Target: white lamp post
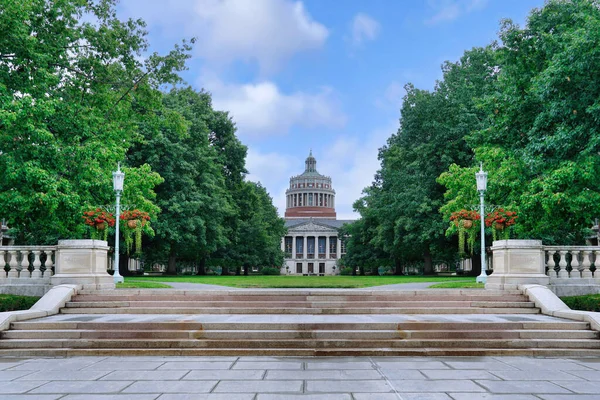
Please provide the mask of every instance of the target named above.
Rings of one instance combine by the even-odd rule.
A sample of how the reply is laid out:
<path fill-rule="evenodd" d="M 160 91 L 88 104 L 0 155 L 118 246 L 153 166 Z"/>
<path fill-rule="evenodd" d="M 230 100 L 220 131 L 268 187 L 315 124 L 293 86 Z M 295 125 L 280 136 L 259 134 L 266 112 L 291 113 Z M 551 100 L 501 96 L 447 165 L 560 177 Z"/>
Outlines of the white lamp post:
<path fill-rule="evenodd" d="M 115 240 L 115 249 L 114 270 L 113 279 L 115 283 L 120 283 L 124 281 L 124 278 L 120 275 L 119 270 L 119 243 L 120 235 L 119 230 L 120 208 L 120 199 L 123 188 L 124 178 L 125 174 L 120 170 L 120 162 L 118 165 L 118 171 L 113 172 L 113 184 L 116 195 L 116 220 L 115 227 L 116 225 Z"/>
<path fill-rule="evenodd" d="M 476 279 L 476 283 L 486 283 L 487 278 L 486 269 L 485 238 L 485 231 L 484 196 L 487 186 L 487 173 L 483 171 L 481 163 L 480 166 L 480 171 L 475 174 L 476 175 L 477 189 L 479 193 L 480 197 L 480 209 L 481 231 L 481 271 L 480 275 Z"/>

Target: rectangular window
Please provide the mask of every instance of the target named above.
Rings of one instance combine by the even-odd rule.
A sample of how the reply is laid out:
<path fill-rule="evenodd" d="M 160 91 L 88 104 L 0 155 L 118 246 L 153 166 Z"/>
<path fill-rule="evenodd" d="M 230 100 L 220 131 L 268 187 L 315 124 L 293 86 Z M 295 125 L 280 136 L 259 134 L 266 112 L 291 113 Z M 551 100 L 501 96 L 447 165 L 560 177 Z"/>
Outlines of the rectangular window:
<path fill-rule="evenodd" d="M 304 248 L 303 250 L 304 241 L 304 237 L 297 237 L 296 240 L 296 258 L 303 258 L 303 254 Z"/>
<path fill-rule="evenodd" d="M 326 257 L 326 238 L 324 237 L 319 237 L 318 240 L 318 258 L 323 259 L 327 258 Z"/>
<path fill-rule="evenodd" d="M 319 274 L 324 274 L 325 272 L 325 263 L 319 263 Z"/>
<path fill-rule="evenodd" d="M 308 205 L 311 206 L 313 205 L 313 197 L 312 193 L 309 193 L 308 196 Z"/>
<path fill-rule="evenodd" d="M 308 273 L 310 274 L 314 273 L 314 263 L 308 263 Z"/>
<path fill-rule="evenodd" d="M 345 240 L 341 240 L 341 242 L 340 253 L 343 254 L 341 255 L 346 254 L 346 245 Z"/>
<path fill-rule="evenodd" d="M 284 240 L 284 248 L 285 258 L 291 258 L 292 256 L 292 245 L 293 237 L 287 236 L 286 236 Z"/>
<path fill-rule="evenodd" d="M 337 237 L 330 237 L 329 246 L 330 258 L 335 259 L 337 258 Z"/>
<path fill-rule="evenodd" d="M 307 258 L 311 259 L 314 258 L 315 258 L 315 237 L 307 237 Z"/>
<path fill-rule="evenodd" d="M 303 271 L 301 270 L 303 269 L 302 266 L 303 266 L 302 263 L 296 263 L 296 273 L 298 274 L 302 274 Z"/>

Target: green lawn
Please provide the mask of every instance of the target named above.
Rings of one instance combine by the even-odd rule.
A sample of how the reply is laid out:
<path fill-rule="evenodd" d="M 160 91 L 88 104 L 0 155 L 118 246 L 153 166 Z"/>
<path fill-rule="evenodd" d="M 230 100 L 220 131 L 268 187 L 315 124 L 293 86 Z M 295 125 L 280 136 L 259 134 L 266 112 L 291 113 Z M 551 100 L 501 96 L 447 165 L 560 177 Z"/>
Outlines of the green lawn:
<path fill-rule="evenodd" d="M 121 283 L 117 283 L 116 287 L 117 289 L 124 288 L 173 288 L 171 286 L 157 282 L 145 281 L 141 281 L 133 280 L 137 278 L 131 278 L 127 277 L 125 282 Z"/>
<path fill-rule="evenodd" d="M 477 283 L 473 281 L 464 281 L 460 282 L 446 282 L 433 285 L 428 288 L 478 288 L 482 289 L 485 288 L 485 284 L 481 283 Z"/>
<path fill-rule="evenodd" d="M 25 296 L 21 296 L 5 294 L 0 294 L 0 312 L 12 311 L 23 310 L 27 310 L 39 300 L 39 297 Z"/>
<path fill-rule="evenodd" d="M 417 276 L 266 276 L 260 275 L 238 276 L 210 276 L 166 276 L 136 277 L 126 278 L 127 282 L 135 281 L 158 282 L 181 282 L 210 284 L 242 288 L 359 288 L 391 284 L 422 282 L 471 282 L 476 278 L 454 277 L 439 277 L 433 276 L 429 277 Z"/>

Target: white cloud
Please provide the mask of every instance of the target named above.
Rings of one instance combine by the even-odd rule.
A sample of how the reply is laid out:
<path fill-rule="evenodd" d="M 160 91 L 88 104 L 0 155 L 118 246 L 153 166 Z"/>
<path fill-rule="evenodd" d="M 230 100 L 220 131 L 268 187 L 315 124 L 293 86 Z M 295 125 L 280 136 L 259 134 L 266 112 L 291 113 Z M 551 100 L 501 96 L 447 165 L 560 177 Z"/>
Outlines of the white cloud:
<path fill-rule="evenodd" d="M 398 122 L 394 120 L 382 128 L 374 130 L 363 136 L 339 136 L 332 146 L 328 146 L 326 153 L 321 159 L 316 155 L 320 172 L 333 178 L 333 187 L 336 191 L 336 210 L 338 219 L 356 219 L 360 216 L 352 210 L 352 204 L 362 196 L 363 189 L 371 185 L 376 172 L 380 167 L 378 156 L 378 151 L 390 136 L 397 131 Z"/>
<path fill-rule="evenodd" d="M 433 9 L 435 14 L 430 18 L 426 20 L 426 23 L 432 25 L 443 22 L 451 21 L 456 19 L 462 15 L 480 9 L 484 8 L 488 0 L 429 0 L 428 3 L 429 7 Z"/>
<path fill-rule="evenodd" d="M 246 166 L 249 172 L 247 179 L 251 181 L 260 182 L 267 190 L 273 198 L 273 203 L 278 209 L 280 215 L 283 216 L 285 212 L 285 191 L 288 187 L 290 177 L 301 173 L 301 168 L 304 161 L 296 156 L 285 155 L 279 152 L 263 153 L 249 146 L 246 161 Z"/>
<path fill-rule="evenodd" d="M 355 15 L 352 24 L 352 41 L 354 45 L 360 45 L 369 40 L 373 40 L 377 37 L 379 33 L 381 28 L 379 22 L 367 15 L 363 13 L 359 13 Z"/>
<path fill-rule="evenodd" d="M 320 23 L 312 19 L 301 1 L 281 0 L 169 0 L 161 2 L 148 2 L 144 0 L 127 0 L 122 6 L 127 14 L 145 19 L 150 26 L 159 26 L 165 35 L 174 35 L 180 37 L 182 33 L 199 39 L 194 47 L 197 55 L 217 64 L 223 65 L 237 60 L 255 62 L 260 66 L 261 71 L 272 71 L 296 53 L 321 48 L 329 35 L 328 29 Z"/>
<path fill-rule="evenodd" d="M 335 128 L 344 126 L 346 122 L 346 117 L 341 108 L 340 102 L 331 88 L 324 87 L 315 92 L 309 93 L 301 91 L 290 93 L 283 93 L 275 83 L 270 81 L 262 81 L 257 83 L 239 84 L 226 84 L 222 82 L 215 76 L 204 75 L 198 83 L 212 93 L 215 109 L 229 110 L 237 126 L 240 135 L 248 137 L 263 137 L 287 134 L 292 126 L 302 126 L 307 128 L 324 127 Z"/>

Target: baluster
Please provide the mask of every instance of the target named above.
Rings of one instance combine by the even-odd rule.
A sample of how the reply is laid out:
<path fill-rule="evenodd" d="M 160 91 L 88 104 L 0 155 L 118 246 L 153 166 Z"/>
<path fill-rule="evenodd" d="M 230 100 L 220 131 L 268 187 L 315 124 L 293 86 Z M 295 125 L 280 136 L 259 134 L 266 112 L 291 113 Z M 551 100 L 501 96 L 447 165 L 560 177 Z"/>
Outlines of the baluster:
<path fill-rule="evenodd" d="M 571 267 L 572 269 L 570 275 L 571 278 L 581 278 L 581 272 L 579 269 L 580 264 L 579 261 L 579 255 L 580 251 L 571 251 Z"/>
<path fill-rule="evenodd" d="M 31 273 L 29 272 L 28 268 L 30 264 L 28 258 L 29 252 L 27 251 L 21 251 L 21 268 L 22 266 L 19 276 L 19 278 L 27 279 L 31 277 Z"/>
<path fill-rule="evenodd" d="M 583 251 L 583 257 L 582 268 L 583 266 L 582 274 L 582 278 L 592 278 L 592 273 L 590 269 L 591 264 L 590 257 L 591 251 L 587 250 Z"/>
<path fill-rule="evenodd" d="M 42 273 L 40 269 L 41 265 L 40 257 L 41 251 L 33 251 L 34 257 L 33 268 L 34 268 L 31 274 L 31 278 L 40 278 L 42 277 Z"/>
<path fill-rule="evenodd" d="M 4 269 L 5 265 L 6 265 L 5 258 L 5 251 L 0 251 L 0 280 L 2 280 L 6 279 L 7 275 Z"/>
<path fill-rule="evenodd" d="M 569 278 L 569 275 L 566 269 L 567 265 L 566 259 L 566 255 L 569 251 L 559 251 L 560 257 L 559 265 L 560 269 L 558 273 L 558 277 L 561 278 Z"/>
<path fill-rule="evenodd" d="M 548 269 L 547 275 L 551 277 L 556 277 L 557 275 L 555 268 L 556 264 L 554 258 L 554 254 L 557 252 L 553 250 L 548 250 L 548 259 L 547 263 Z"/>
<path fill-rule="evenodd" d="M 15 251 L 9 251 L 10 256 L 9 267 L 8 277 L 11 278 L 18 278 L 18 274 L 17 265 L 18 267 L 17 258 L 17 252 Z"/>
<path fill-rule="evenodd" d="M 45 268 L 44 275 L 44 277 L 50 277 L 53 275 L 52 270 L 53 263 L 52 261 L 52 257 L 53 251 L 51 250 L 47 250 L 43 252 L 46 254 L 46 260 L 44 264 Z"/>
<path fill-rule="evenodd" d="M 594 274 L 594 278 L 600 280 L 600 251 L 596 250 L 595 252 L 594 250 L 594 259 L 595 257 L 594 263 L 595 269 Z"/>

